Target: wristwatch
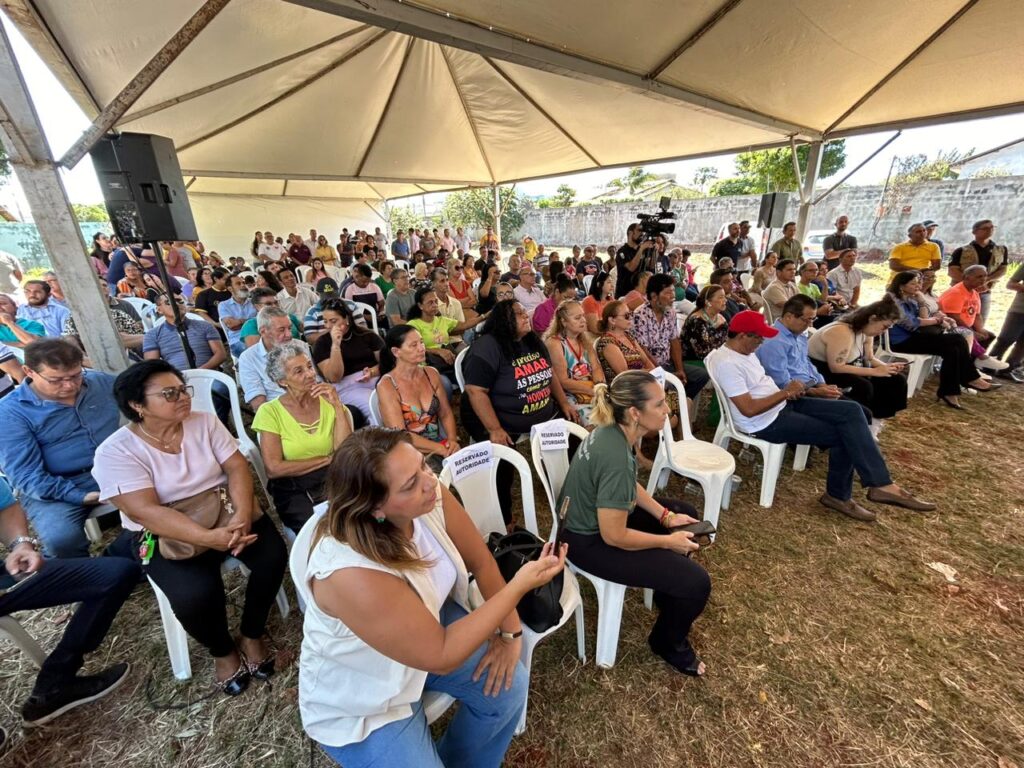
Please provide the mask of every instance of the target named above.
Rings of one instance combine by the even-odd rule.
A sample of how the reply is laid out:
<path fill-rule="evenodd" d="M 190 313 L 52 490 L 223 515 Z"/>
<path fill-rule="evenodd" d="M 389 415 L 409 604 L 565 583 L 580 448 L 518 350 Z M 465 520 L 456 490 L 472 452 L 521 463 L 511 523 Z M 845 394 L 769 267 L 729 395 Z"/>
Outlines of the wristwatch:
<path fill-rule="evenodd" d="M 23 535 L 16 538 L 8 544 L 8 551 L 11 551 L 19 545 L 23 543 L 29 543 L 37 552 L 39 548 L 39 540 L 33 537 Z"/>
<path fill-rule="evenodd" d="M 523 635 L 523 631 L 522 630 L 512 633 L 507 632 L 503 631 L 500 628 L 494 633 L 499 636 L 502 641 L 511 642 Z"/>

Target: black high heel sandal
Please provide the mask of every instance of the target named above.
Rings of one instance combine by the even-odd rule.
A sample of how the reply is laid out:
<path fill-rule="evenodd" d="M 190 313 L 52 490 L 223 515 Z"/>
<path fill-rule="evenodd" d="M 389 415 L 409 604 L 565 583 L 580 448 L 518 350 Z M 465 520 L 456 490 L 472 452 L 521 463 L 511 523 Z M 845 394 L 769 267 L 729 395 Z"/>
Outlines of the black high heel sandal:
<path fill-rule="evenodd" d="M 268 637 L 268 644 L 270 648 L 267 655 L 261 660 L 253 662 L 245 661 L 249 673 L 253 679 L 264 681 L 268 680 L 276 671 L 275 667 L 277 651 L 272 645 L 272 641 Z"/>
<path fill-rule="evenodd" d="M 948 396 L 942 396 L 937 396 L 937 401 L 940 401 L 950 408 L 960 410 L 966 410 L 961 404 L 955 403 L 950 400 Z"/>

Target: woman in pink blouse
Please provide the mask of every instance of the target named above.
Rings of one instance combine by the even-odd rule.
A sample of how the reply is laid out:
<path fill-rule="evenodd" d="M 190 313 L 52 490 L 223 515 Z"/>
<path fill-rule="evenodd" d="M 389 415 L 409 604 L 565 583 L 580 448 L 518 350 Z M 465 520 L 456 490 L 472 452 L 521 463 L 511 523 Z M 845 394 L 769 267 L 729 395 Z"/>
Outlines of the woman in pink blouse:
<path fill-rule="evenodd" d="M 227 696 L 243 693 L 252 678 L 265 679 L 274 673 L 274 655 L 265 638 L 267 618 L 281 584 L 287 559 L 286 547 L 271 519 L 261 513 L 255 499 L 249 465 L 238 450 L 237 442 L 213 414 L 192 412 L 192 387 L 187 385 L 181 373 L 163 360 L 148 360 L 124 370 L 114 382 L 114 397 L 129 423 L 112 434 L 96 450 L 93 472 L 103 500 L 114 504 L 139 529 L 139 552 L 145 574 L 164 592 L 184 629 L 214 656 L 215 683 Z M 221 566 L 229 554 L 242 562 L 250 571 L 243 604 L 238 646 L 229 631 Z M 206 491 L 224 489 L 232 513 L 226 526 L 207 530 L 174 505 Z M 185 559 L 169 559 L 161 553 L 160 538 L 193 545 L 198 553 Z"/>

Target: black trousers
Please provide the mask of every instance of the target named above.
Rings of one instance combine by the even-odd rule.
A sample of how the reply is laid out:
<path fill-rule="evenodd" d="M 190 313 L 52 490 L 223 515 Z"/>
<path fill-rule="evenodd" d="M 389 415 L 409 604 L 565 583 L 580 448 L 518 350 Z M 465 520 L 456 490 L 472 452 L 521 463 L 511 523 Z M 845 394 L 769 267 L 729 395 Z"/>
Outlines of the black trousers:
<path fill-rule="evenodd" d="M 154 581 L 166 595 L 176 616 L 188 634 L 207 648 L 214 657 L 228 656 L 236 647 L 228 627 L 224 586 L 220 567 L 229 554 L 212 549 L 187 560 L 165 560 L 157 547 L 149 564 L 143 566 L 144 573 Z M 281 585 L 287 560 L 287 550 L 284 542 L 268 515 L 254 522 L 251 529 L 258 536 L 255 542 L 244 549 L 237 557 L 251 572 L 246 586 L 240 630 L 244 638 L 257 639 L 263 636 L 269 614 Z"/>
<path fill-rule="evenodd" d="M 47 559 L 38 574 L 14 590 L 0 597 L 0 617 L 19 611 L 79 603 L 58 644 L 45 660 L 36 679 L 34 693 L 46 694 L 74 677 L 83 664 L 84 656 L 98 648 L 119 610 L 139 580 L 139 565 L 132 560 L 119 557 Z"/>
<path fill-rule="evenodd" d="M 848 397 L 866 407 L 875 419 L 890 418 L 907 407 L 907 377 L 902 374 L 885 377 L 870 377 L 851 374 L 836 374 L 830 370 L 827 362 L 812 359 L 813 363 L 821 373 L 827 383 L 835 385 L 842 389 L 849 388 Z"/>
<path fill-rule="evenodd" d="M 279 517 L 284 525 L 297 533 L 305 522 L 312 516 L 313 507 L 325 500 L 324 490 L 327 468 L 325 467 L 301 476 L 274 478 L 269 481 L 268 488 Z M 352 408 L 350 412 L 358 413 L 358 409 Z"/>
<path fill-rule="evenodd" d="M 919 333 L 913 333 L 903 342 L 891 345 L 892 351 L 916 354 L 938 355 L 942 361 L 939 384 L 937 392 L 938 396 L 959 396 L 962 387 L 978 378 L 978 372 L 974 366 L 969 349 L 963 337 L 958 334 Z"/>
<path fill-rule="evenodd" d="M 691 558 L 667 549 L 625 550 L 606 544 L 600 534 L 584 535 L 566 530 L 564 537 L 569 546 L 569 558 L 573 564 L 587 572 L 604 579 L 631 587 L 652 588 L 659 613 L 650 636 L 652 646 L 669 649 L 682 658 L 693 654 L 688 638 L 692 623 L 700 616 L 710 596 L 711 584 L 707 571 Z M 646 511 L 635 509 L 626 520 L 630 529 L 664 536 L 670 532 Z M 693 507 L 685 502 L 658 498 L 659 503 L 673 511 L 699 518 Z"/>

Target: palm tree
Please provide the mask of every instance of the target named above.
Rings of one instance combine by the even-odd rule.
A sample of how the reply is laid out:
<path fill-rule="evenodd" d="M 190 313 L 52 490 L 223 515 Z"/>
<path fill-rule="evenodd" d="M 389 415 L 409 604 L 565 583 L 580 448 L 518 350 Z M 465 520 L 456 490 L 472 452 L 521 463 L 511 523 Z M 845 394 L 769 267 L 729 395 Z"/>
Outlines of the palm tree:
<path fill-rule="evenodd" d="M 657 175 L 648 172 L 642 167 L 632 167 L 624 176 L 610 180 L 606 185 L 606 189 L 621 191 L 628 190 L 630 195 L 635 195 L 639 189 L 653 181 L 658 179 Z"/>

